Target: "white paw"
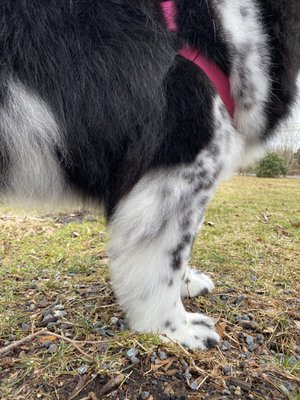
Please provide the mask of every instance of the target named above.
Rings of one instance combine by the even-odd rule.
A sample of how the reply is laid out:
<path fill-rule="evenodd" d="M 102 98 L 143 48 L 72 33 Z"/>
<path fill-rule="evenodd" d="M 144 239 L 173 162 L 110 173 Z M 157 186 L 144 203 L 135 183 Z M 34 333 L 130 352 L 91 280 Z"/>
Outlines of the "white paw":
<path fill-rule="evenodd" d="M 171 340 L 177 343 L 179 343 L 186 348 L 195 349 L 207 350 L 217 346 L 220 339 L 219 335 L 214 331 L 214 322 L 211 318 L 199 313 L 190 313 L 186 312 L 182 315 L 177 315 L 176 320 L 168 320 L 165 322 L 164 333 L 166 335 L 161 338 L 165 341 Z"/>
<path fill-rule="evenodd" d="M 214 284 L 210 277 L 196 269 L 187 268 L 182 284 L 181 289 L 181 297 L 193 297 L 202 295 L 206 295 L 214 289 Z"/>

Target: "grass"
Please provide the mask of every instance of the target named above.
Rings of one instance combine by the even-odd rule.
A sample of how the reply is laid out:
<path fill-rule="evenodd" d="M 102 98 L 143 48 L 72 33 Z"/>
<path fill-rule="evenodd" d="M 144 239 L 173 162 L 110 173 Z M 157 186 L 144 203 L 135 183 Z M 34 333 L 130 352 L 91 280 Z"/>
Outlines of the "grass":
<path fill-rule="evenodd" d="M 160 344 L 158 338 L 148 335 L 137 335 L 117 325 L 111 317 L 124 318 L 116 303 L 109 284 L 108 259 L 105 249 L 108 238 L 103 218 L 79 210 L 72 213 L 26 212 L 2 207 L 0 211 L 0 348 L 43 328 L 44 314 L 61 304 L 65 314 L 47 327 L 49 334 L 37 337 L 21 345 L 9 354 L 0 357 L 0 399 L 87 399 L 104 398 L 103 386 L 118 375 L 124 377 L 118 390 L 109 389 L 107 397 L 134 400 L 142 391 L 149 391 L 154 399 L 176 399 L 175 394 L 183 399 L 220 399 L 229 390 L 228 398 L 239 398 L 239 389 L 243 399 L 299 399 L 300 371 L 300 309 L 300 179 L 260 179 L 252 177 L 234 177 L 219 189 L 207 212 L 206 222 L 196 240 L 190 264 L 210 273 L 216 284 L 216 291 L 210 296 L 186 301 L 187 308 L 194 310 L 199 308 L 218 319 L 218 330 L 231 347 L 228 351 L 217 349 L 205 353 L 197 351 L 189 352 L 177 346 Z M 133 347 L 137 349 L 139 362 L 133 366 L 126 356 L 126 351 Z M 246 328 L 237 323 L 243 314 L 251 317 L 253 326 Z M 167 352 L 167 360 L 151 359 L 152 352 Z M 248 335 L 254 339 L 255 347 L 251 352 L 247 343 Z M 223 374 L 225 365 L 231 366 L 233 372 L 228 376 Z M 51 333 L 70 338 L 70 343 Z M 181 375 L 186 368 L 190 375 Z"/>

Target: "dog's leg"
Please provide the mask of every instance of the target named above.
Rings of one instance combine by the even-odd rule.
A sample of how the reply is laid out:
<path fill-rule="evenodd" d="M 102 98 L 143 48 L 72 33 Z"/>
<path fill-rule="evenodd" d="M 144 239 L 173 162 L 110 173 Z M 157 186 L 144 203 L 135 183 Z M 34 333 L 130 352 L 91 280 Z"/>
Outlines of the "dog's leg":
<path fill-rule="evenodd" d="M 202 314 L 186 312 L 180 297 L 183 292 L 182 285 L 188 274 L 193 280 L 193 294 L 198 294 L 206 287 L 212 288 L 213 284 L 207 277 L 204 286 L 202 273 L 196 280 L 194 271 L 186 270 L 193 240 L 200 223 L 203 219 L 204 210 L 211 193 L 212 184 L 204 184 L 201 190 L 194 184 L 189 183 L 191 179 L 196 179 L 203 165 L 199 160 L 192 167 L 164 173 L 156 173 L 143 178 L 119 205 L 111 222 L 111 242 L 110 253 L 111 259 L 112 281 L 114 289 L 121 307 L 125 310 L 131 328 L 141 332 L 165 333 L 170 339 L 178 341 L 187 347 L 205 349 L 209 348 L 217 344 L 219 337 L 214 330 L 214 321 Z"/>
<path fill-rule="evenodd" d="M 111 259 L 112 283 L 120 305 L 125 311 L 132 329 L 142 332 L 164 332 L 170 339 L 178 341 L 190 348 L 206 349 L 216 344 L 220 338 L 214 330 L 214 322 L 203 314 L 186 312 L 182 303 L 181 295 L 195 295 L 212 288 L 212 282 L 201 274 L 196 278 L 196 272 L 187 269 L 189 256 L 194 238 L 203 220 L 206 206 L 220 180 L 228 174 L 238 161 L 243 148 L 243 141 L 232 127 L 231 122 L 220 99 L 216 98 L 214 109 L 215 127 L 210 144 L 200 151 L 193 163 L 180 165 L 175 168 L 162 169 L 144 176 L 118 205 L 110 223 L 111 235 L 110 255 Z M 192 285 L 183 282 L 188 277 L 191 281 Z"/>

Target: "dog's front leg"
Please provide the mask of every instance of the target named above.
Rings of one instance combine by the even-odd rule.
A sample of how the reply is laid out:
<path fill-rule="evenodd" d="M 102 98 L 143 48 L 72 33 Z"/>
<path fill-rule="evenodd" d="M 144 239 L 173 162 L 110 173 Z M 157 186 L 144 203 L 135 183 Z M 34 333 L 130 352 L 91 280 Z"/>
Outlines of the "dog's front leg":
<path fill-rule="evenodd" d="M 194 237 L 203 219 L 204 211 L 211 189 L 210 185 L 201 190 L 195 190 L 195 186 L 189 182 L 193 174 L 196 180 L 200 163 L 196 163 L 190 168 L 179 168 L 171 171 L 157 172 L 144 177 L 122 201 L 118 206 L 110 224 L 111 234 L 111 244 L 110 248 L 112 279 L 113 287 L 120 305 L 125 311 L 131 328 L 140 332 L 164 333 L 169 338 L 191 348 L 207 349 L 217 344 L 219 337 L 215 331 L 213 320 L 200 313 L 191 313 L 186 311 L 182 303 L 181 296 L 185 295 L 187 274 L 193 284 L 194 295 L 200 294 L 204 287 L 211 291 L 213 285 L 210 279 L 204 282 L 202 274 L 197 277 L 187 267 L 189 257 Z"/>

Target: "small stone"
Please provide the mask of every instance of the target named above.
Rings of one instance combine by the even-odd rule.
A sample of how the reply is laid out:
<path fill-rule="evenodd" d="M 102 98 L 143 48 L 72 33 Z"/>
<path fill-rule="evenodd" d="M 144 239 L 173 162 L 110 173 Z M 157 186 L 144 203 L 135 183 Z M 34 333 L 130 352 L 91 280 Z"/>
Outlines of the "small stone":
<path fill-rule="evenodd" d="M 254 338 L 251 336 L 249 334 L 246 338 L 246 342 L 248 346 L 247 346 L 250 351 L 254 351 L 257 346 L 254 341 Z"/>
<path fill-rule="evenodd" d="M 29 307 L 30 312 L 31 311 L 34 311 L 36 307 L 34 303 L 31 303 Z"/>
<path fill-rule="evenodd" d="M 52 354 L 56 352 L 58 347 L 57 346 L 57 345 L 52 343 L 50 344 L 49 344 L 48 348 L 48 352 Z"/>
<path fill-rule="evenodd" d="M 234 391 L 235 391 L 236 387 L 237 386 L 231 385 L 230 384 L 229 389 L 231 392 Z"/>
<path fill-rule="evenodd" d="M 254 322 L 256 321 L 246 320 L 240 320 L 238 324 L 244 328 L 244 329 L 251 330 L 257 330 L 259 327 L 258 323 Z"/>
<path fill-rule="evenodd" d="M 243 353 L 242 354 L 241 356 L 246 359 L 250 358 L 252 355 L 252 353 L 248 351 Z"/>
<path fill-rule="evenodd" d="M 137 356 L 139 353 L 137 349 L 135 348 L 130 348 L 127 352 L 126 354 L 128 358 L 131 358 Z"/>
<path fill-rule="evenodd" d="M 223 341 L 219 344 L 219 348 L 223 351 L 227 351 L 230 350 L 231 346 L 229 342 L 227 341 Z"/>
<path fill-rule="evenodd" d="M 225 396 L 231 395 L 231 392 L 228 390 L 226 389 L 222 391 L 222 395 L 227 395 Z"/>
<path fill-rule="evenodd" d="M 95 333 L 96 333 L 101 336 L 106 336 L 106 332 L 104 328 L 96 328 L 94 329 Z"/>
<path fill-rule="evenodd" d="M 11 334 L 8 336 L 8 341 L 11 342 L 16 340 L 16 336 Z"/>
<path fill-rule="evenodd" d="M 256 282 L 258 278 L 257 277 L 255 274 L 250 274 L 250 280 Z"/>
<path fill-rule="evenodd" d="M 192 376 L 188 371 L 186 371 L 181 375 L 185 378 L 183 379 L 189 380 L 193 377 Z"/>
<path fill-rule="evenodd" d="M 132 357 L 130 360 L 133 365 L 136 365 L 140 363 L 140 359 L 137 357 Z"/>
<path fill-rule="evenodd" d="M 150 395 L 151 394 L 147 391 L 145 391 L 141 393 L 140 398 L 141 400 L 145 400 L 149 399 Z"/>
<path fill-rule="evenodd" d="M 158 352 L 160 360 L 166 360 L 168 357 L 167 353 L 163 351 L 159 351 L 159 354 Z"/>
<path fill-rule="evenodd" d="M 155 361 L 157 360 L 157 354 L 154 350 L 151 354 L 151 358 L 150 359 L 152 364 L 156 362 Z"/>
<path fill-rule="evenodd" d="M 121 319 L 119 319 L 117 324 L 118 324 L 119 329 L 122 331 L 126 330 L 127 328 L 128 330 L 128 325 L 125 320 Z"/>
<path fill-rule="evenodd" d="M 264 335 L 260 334 L 257 334 L 255 339 L 258 344 L 261 345 L 263 344 L 265 340 Z"/>
<path fill-rule="evenodd" d="M 27 331 L 29 328 L 30 327 L 29 324 L 25 323 L 22 323 L 21 328 L 23 331 Z"/>
<path fill-rule="evenodd" d="M 64 310 L 64 306 L 61 304 L 57 304 L 54 306 L 55 310 Z"/>
<path fill-rule="evenodd" d="M 238 340 L 241 342 L 244 342 L 245 338 L 245 336 L 241 331 L 239 334 L 238 332 L 237 338 L 238 336 Z"/>
<path fill-rule="evenodd" d="M 117 325 L 117 324 L 119 320 L 117 317 L 111 317 L 110 322 L 112 323 L 110 324 L 116 325 Z"/>
<path fill-rule="evenodd" d="M 235 395 L 237 396 L 241 396 L 242 395 L 241 390 L 240 386 L 239 388 L 238 386 L 234 392 Z"/>
<path fill-rule="evenodd" d="M 183 360 L 182 359 L 181 364 L 182 366 L 184 371 L 187 370 L 189 366 L 187 362 Z"/>
<path fill-rule="evenodd" d="M 67 312 L 62 310 L 57 310 L 55 311 L 54 312 L 54 316 L 60 318 L 62 318 L 66 316 L 67 314 Z"/>
<path fill-rule="evenodd" d="M 198 390 L 199 383 L 195 380 L 196 381 L 194 381 L 189 385 L 191 389 L 195 391 Z"/>
<path fill-rule="evenodd" d="M 84 375 L 88 370 L 88 365 L 85 364 L 83 365 L 77 369 L 77 371 L 80 375 Z"/>
<path fill-rule="evenodd" d="M 48 310 L 44 310 L 42 313 L 44 317 L 45 318 L 49 316 L 52 316 L 52 314 L 51 310 L 47 309 Z"/>
<path fill-rule="evenodd" d="M 244 303 L 247 299 L 248 298 L 244 295 L 239 295 L 235 300 L 234 302 L 235 304 L 239 304 Z"/>
<path fill-rule="evenodd" d="M 232 367 L 229 365 L 225 365 L 223 368 L 223 372 L 225 376 L 231 376 L 232 374 Z"/>

